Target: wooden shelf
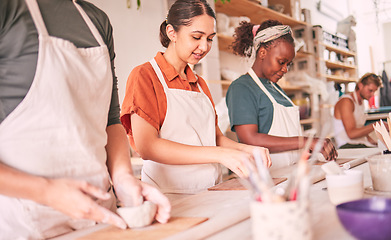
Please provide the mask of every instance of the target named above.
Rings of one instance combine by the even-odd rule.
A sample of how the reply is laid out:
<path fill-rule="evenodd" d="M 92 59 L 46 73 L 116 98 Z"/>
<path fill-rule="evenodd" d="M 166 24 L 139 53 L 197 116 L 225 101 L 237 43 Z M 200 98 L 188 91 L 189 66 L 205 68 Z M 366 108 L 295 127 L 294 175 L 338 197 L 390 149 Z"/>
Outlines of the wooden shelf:
<path fill-rule="evenodd" d="M 326 67 L 332 69 L 354 69 L 354 70 L 358 68 L 354 65 L 345 64 L 341 62 L 337 62 L 326 60 L 324 60 L 326 64 Z"/>
<path fill-rule="evenodd" d="M 277 20 L 283 23 L 292 27 L 299 25 L 305 25 L 308 23 L 301 21 L 297 20 L 289 16 L 275 11 L 261 5 L 257 3 L 247 0 L 232 0 L 223 4 L 221 1 L 216 2 L 215 5 L 216 12 L 224 13 L 230 16 L 245 16 L 249 17 L 252 22 L 256 24 L 260 24 L 264 21 L 270 19 Z"/>
<path fill-rule="evenodd" d="M 317 76 L 325 80 L 325 81 L 339 83 L 343 84 L 354 83 L 358 81 L 357 76 L 358 69 L 357 68 L 357 57 L 356 53 L 348 49 L 333 45 L 329 43 L 323 42 L 324 30 L 320 27 L 315 26 L 313 29 L 317 66 Z M 341 59 L 352 58 L 354 62 L 349 63 L 338 61 L 330 61 L 327 51 L 337 53 L 335 54 L 341 55 Z M 324 74 L 327 72 L 332 74 Z"/>
<path fill-rule="evenodd" d="M 320 108 L 327 109 L 334 108 L 334 104 L 320 104 Z"/>
<path fill-rule="evenodd" d="M 299 51 L 297 52 L 296 53 L 295 59 L 296 58 L 300 58 L 310 56 L 314 54 L 307 52 Z"/>
<path fill-rule="evenodd" d="M 319 120 L 316 118 L 307 118 L 309 119 L 304 119 L 300 120 L 300 124 L 304 125 L 307 124 L 312 124 L 316 122 L 317 121 Z"/>
<path fill-rule="evenodd" d="M 228 86 L 233 82 L 229 80 L 207 80 L 207 83 L 214 84 L 220 84 L 226 86 Z"/>
<path fill-rule="evenodd" d="M 231 48 L 230 50 L 229 46 L 233 43 L 234 39 L 233 37 L 218 33 L 217 34 L 219 49 L 219 50 L 231 53 L 233 53 Z"/>
<path fill-rule="evenodd" d="M 336 75 L 332 75 L 322 74 L 321 77 L 323 77 L 327 79 L 327 81 L 332 81 L 338 83 L 344 83 L 357 82 L 357 79 L 353 78 L 348 78 L 341 76 Z"/>
<path fill-rule="evenodd" d="M 282 89 L 286 92 L 290 92 L 303 91 L 303 88 L 306 88 L 306 86 L 281 86 Z M 207 83 L 212 84 L 220 84 L 224 86 L 228 86 L 233 82 L 229 80 L 207 80 Z"/>
<path fill-rule="evenodd" d="M 319 44 L 324 45 L 327 50 L 335 52 L 349 57 L 355 57 L 356 55 L 356 53 L 351 51 L 339 48 L 325 43 L 320 42 Z"/>
<path fill-rule="evenodd" d="M 305 86 L 301 87 L 297 86 L 279 86 L 286 92 L 291 92 L 304 91 L 302 90 L 306 87 Z"/>

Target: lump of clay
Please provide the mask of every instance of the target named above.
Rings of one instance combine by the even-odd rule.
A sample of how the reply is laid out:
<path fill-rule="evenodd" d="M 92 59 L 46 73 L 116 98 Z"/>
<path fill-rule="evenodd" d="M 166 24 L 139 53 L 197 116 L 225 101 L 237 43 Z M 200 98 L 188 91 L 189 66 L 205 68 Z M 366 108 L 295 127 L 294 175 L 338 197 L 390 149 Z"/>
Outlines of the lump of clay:
<path fill-rule="evenodd" d="M 117 213 L 122 217 L 130 229 L 131 228 L 138 228 L 146 226 L 151 224 L 154 220 L 157 211 L 157 207 L 154 203 L 147 201 L 145 201 L 142 205 L 134 207 L 121 207 L 117 209 Z"/>

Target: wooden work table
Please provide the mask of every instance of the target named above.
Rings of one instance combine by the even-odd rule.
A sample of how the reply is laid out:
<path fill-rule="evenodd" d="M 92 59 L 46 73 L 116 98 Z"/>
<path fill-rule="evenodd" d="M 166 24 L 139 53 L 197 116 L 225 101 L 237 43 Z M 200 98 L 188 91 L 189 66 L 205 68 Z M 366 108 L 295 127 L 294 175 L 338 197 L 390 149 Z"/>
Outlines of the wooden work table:
<path fill-rule="evenodd" d="M 250 192 L 246 190 L 233 190 L 229 191 L 205 191 L 195 195 L 183 196 L 172 201 L 172 217 L 207 217 L 208 220 L 193 227 L 170 236 L 166 239 L 174 240 L 178 239 L 209 239 L 213 240 L 228 239 L 237 239 L 250 240 L 252 239 L 250 214 L 249 209 L 249 203 L 251 199 Z M 334 205 L 330 204 L 326 188 L 326 182 L 323 180 L 324 174 L 319 165 L 313 165 L 311 174 L 315 183 L 311 185 L 310 190 L 311 213 L 313 234 L 313 239 L 321 240 L 336 239 L 354 239 L 343 227 L 339 222 Z M 100 224 L 89 229 L 81 230 L 56 238 L 56 240 L 74 239 L 85 237 L 94 232 L 104 229 L 108 225 Z M 340 153 L 341 157 L 345 157 L 349 156 L 353 159 L 362 159 L 367 156 L 380 153 L 380 151 L 373 149 L 369 150 L 357 149 L 348 149 Z M 363 163 L 353 168 L 363 171 L 364 175 L 364 188 L 372 185 L 369 170 L 368 163 Z M 273 177 L 289 177 L 289 172 L 293 169 L 287 168 L 283 170 L 272 172 Z M 275 187 L 283 187 L 288 183 L 285 181 Z M 365 194 L 364 198 L 372 195 Z"/>

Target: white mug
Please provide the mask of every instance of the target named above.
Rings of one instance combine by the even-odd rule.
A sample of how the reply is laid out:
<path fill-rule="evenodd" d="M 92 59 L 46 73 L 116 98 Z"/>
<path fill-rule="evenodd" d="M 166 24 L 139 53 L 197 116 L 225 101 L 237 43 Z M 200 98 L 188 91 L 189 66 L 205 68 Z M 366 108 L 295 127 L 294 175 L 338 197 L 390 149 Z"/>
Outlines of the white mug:
<path fill-rule="evenodd" d="M 349 169 L 351 170 L 345 170 L 343 174 L 333 175 L 329 175 L 331 174 L 326 175 L 327 188 L 330 200 L 333 204 L 337 205 L 346 202 L 361 199 L 363 196 L 364 191 L 363 186 L 363 175 L 362 171 Z"/>

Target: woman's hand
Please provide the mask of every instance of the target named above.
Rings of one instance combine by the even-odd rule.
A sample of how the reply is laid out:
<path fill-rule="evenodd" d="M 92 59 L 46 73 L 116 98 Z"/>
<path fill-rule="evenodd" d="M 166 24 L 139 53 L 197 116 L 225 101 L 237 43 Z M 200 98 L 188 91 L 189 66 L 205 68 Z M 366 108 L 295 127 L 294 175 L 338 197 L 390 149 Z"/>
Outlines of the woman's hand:
<path fill-rule="evenodd" d="M 244 144 L 243 143 L 242 150 L 252 155 L 252 157 L 254 153 L 259 154 L 260 154 L 262 160 L 264 165 L 269 168 L 271 167 L 272 163 L 269 153 L 269 151 L 267 148 L 256 146 Z"/>
<path fill-rule="evenodd" d="M 321 147 L 320 154 L 321 152 L 325 159 L 325 160 L 329 161 L 336 160 L 336 159 L 338 155 L 337 151 L 329 138 L 325 138 L 323 142 L 322 149 Z M 319 139 L 314 139 L 312 143 L 311 150 L 313 151 Z"/>
<path fill-rule="evenodd" d="M 121 218 L 109 210 L 101 206 L 92 199 L 95 198 L 103 200 L 107 200 L 110 198 L 110 194 L 84 181 L 73 180 L 69 179 L 50 179 L 42 197 L 42 203 L 55 209 L 75 219 L 88 219 L 117 226 L 122 229 L 126 229 L 126 224 Z"/>
<path fill-rule="evenodd" d="M 367 136 L 367 140 L 372 144 L 376 146 L 378 144 L 377 140 L 374 139 L 368 135 Z"/>
<path fill-rule="evenodd" d="M 246 166 L 245 161 L 249 161 L 253 162 L 254 160 L 253 152 L 255 148 L 260 150 L 261 155 L 265 166 L 270 167 L 271 163 L 270 157 L 267 149 L 266 148 L 250 146 L 251 145 L 245 145 L 249 147 L 244 147 L 243 150 L 237 150 L 229 148 L 221 148 L 218 150 L 220 154 L 219 158 L 221 164 L 228 168 L 240 177 L 242 178 L 248 176 L 248 169 Z"/>
<path fill-rule="evenodd" d="M 113 180 L 114 188 L 117 196 L 121 203 L 125 206 L 137 206 L 141 204 L 145 200 L 155 203 L 157 206 L 157 213 L 155 217 L 158 222 L 162 223 L 166 223 L 170 217 L 171 206 L 169 200 L 157 189 L 147 184 L 140 181 L 130 174 L 124 172 L 120 174 L 115 176 Z"/>

